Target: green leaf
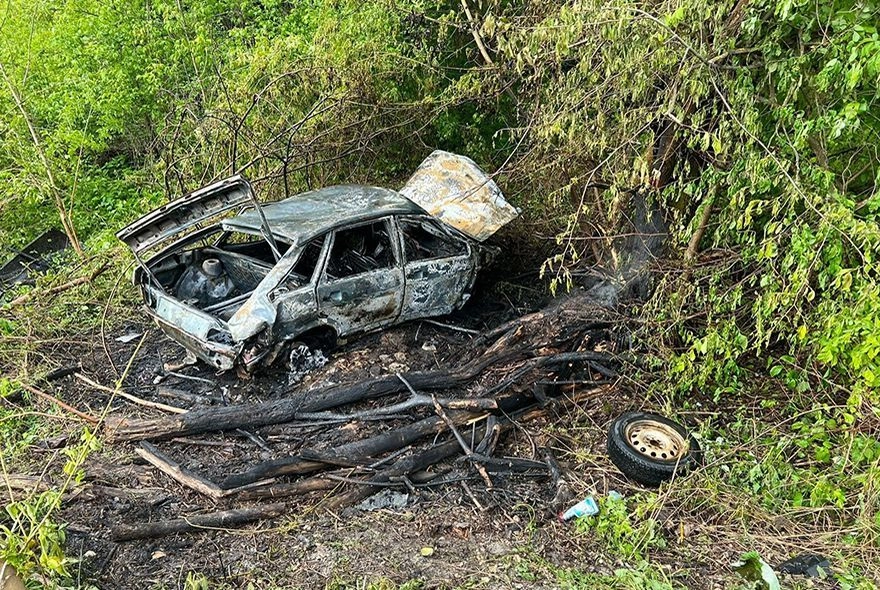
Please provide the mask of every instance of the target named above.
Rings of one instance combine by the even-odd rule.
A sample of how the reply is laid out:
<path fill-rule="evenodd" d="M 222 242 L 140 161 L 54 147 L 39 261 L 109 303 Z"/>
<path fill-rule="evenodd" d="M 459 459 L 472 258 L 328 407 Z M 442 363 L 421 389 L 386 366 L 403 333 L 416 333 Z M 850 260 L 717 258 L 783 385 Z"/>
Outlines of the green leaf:
<path fill-rule="evenodd" d="M 686 5 L 681 5 L 672 13 L 665 16 L 664 21 L 667 26 L 671 28 L 675 26 L 684 20 L 685 15 L 686 11 Z"/>
<path fill-rule="evenodd" d="M 777 576 L 773 570 L 760 556 L 757 552 L 751 551 L 741 556 L 740 561 L 733 564 L 733 568 L 745 579 L 756 583 L 756 587 L 762 590 L 780 590 L 780 585 Z"/>

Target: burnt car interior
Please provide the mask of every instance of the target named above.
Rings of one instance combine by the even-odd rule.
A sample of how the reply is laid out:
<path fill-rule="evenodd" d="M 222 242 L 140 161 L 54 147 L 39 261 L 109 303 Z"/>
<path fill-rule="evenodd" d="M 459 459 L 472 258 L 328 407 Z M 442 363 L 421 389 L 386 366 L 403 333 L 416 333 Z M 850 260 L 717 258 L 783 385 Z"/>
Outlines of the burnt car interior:
<path fill-rule="evenodd" d="M 220 231 L 201 238 L 197 244 L 183 251 L 172 254 L 153 267 L 153 273 L 165 291 L 185 303 L 224 319 L 231 317 L 272 269 L 277 262 L 269 244 L 262 236 L 233 231 Z M 327 266 L 327 279 L 332 281 L 363 273 L 392 267 L 396 262 L 388 219 L 336 231 Z M 415 261 L 467 254 L 467 243 L 449 235 L 427 219 L 401 220 L 400 224 L 406 261 Z M 315 238 L 308 242 L 286 280 L 287 288 L 297 288 L 310 282 L 320 259 L 326 235 Z M 290 244 L 276 240 L 280 251 L 285 252 L 290 248 Z"/>
<path fill-rule="evenodd" d="M 185 303 L 207 312 L 214 313 L 226 319 L 232 315 L 275 265 L 276 261 L 269 245 L 263 237 L 240 232 L 224 231 L 217 237 L 213 234 L 203 238 L 198 246 L 174 254 L 162 260 L 152 271 L 165 291 Z M 291 245 L 276 240 L 280 251 L 285 252 Z"/>
<path fill-rule="evenodd" d="M 387 221 L 383 220 L 353 228 L 336 231 L 333 245 L 326 271 L 329 280 L 343 278 L 370 271 L 391 267 L 395 262 Z"/>
<path fill-rule="evenodd" d="M 467 247 L 463 240 L 458 240 L 450 236 L 428 220 L 400 220 L 400 226 L 403 237 L 405 258 L 407 262 L 463 255 L 467 254 Z"/>
<path fill-rule="evenodd" d="M 296 288 L 306 284 L 310 281 L 318 264 L 326 236 L 320 236 L 307 243 L 294 266 L 286 279 L 287 288 Z"/>

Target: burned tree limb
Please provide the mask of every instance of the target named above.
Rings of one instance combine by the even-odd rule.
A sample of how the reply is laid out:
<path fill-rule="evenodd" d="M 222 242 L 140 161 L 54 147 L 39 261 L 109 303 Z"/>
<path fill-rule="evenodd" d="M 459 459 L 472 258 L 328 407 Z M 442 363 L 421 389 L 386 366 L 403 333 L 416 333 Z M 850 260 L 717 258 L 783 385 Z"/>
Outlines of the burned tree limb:
<path fill-rule="evenodd" d="M 247 471 L 227 477 L 219 486 L 224 489 L 237 488 L 260 480 L 286 475 L 302 475 L 318 471 L 329 465 L 344 466 L 363 466 L 367 458 L 404 448 L 427 436 L 438 433 L 452 425 L 452 432 L 457 433 L 456 426 L 478 418 L 478 414 L 467 412 L 455 412 L 450 415 L 440 408 L 438 415 L 426 418 L 398 429 L 392 430 L 369 438 L 348 443 L 330 451 L 302 450 L 299 454 L 269 461 L 256 465 Z M 529 394 L 519 394 L 499 401 L 499 409 L 507 414 L 524 411 L 535 402 Z M 469 456 L 473 454 L 459 433 L 456 440 Z M 501 427 L 492 427 L 492 437 L 500 436 Z M 480 471 L 480 466 L 475 463 L 475 467 Z"/>
<path fill-rule="evenodd" d="M 187 435 L 240 428 L 250 428 L 293 421 L 300 415 L 318 412 L 360 401 L 377 398 L 406 391 L 406 387 L 396 375 L 387 375 L 352 384 L 335 386 L 304 392 L 292 397 L 258 404 L 247 404 L 197 410 L 178 415 L 151 419 L 134 419 L 111 417 L 105 422 L 108 439 L 112 441 L 161 440 Z M 491 365 L 521 357 L 529 353 L 519 350 L 501 350 L 497 354 L 485 355 L 457 369 L 406 373 L 404 378 L 418 390 L 438 390 L 455 388 L 472 381 Z"/>
<path fill-rule="evenodd" d="M 481 455 L 474 453 L 473 459 L 485 465 L 488 472 L 492 473 L 499 472 L 525 472 L 537 470 L 549 475 L 550 470 L 545 462 L 517 457 L 509 457 L 497 458 Z"/>
<path fill-rule="evenodd" d="M 199 409 L 179 415 L 146 420 L 111 417 L 105 422 L 109 441 L 160 440 L 186 435 L 240 428 L 246 429 L 292 421 L 305 414 L 319 412 L 361 401 L 403 392 L 407 389 L 396 375 L 386 375 L 356 383 L 333 386 L 297 393 L 288 398 L 263 403 Z M 571 319 L 589 314 L 595 317 L 597 309 L 584 299 L 572 297 L 543 310 L 512 321 L 489 333 L 495 340 L 482 354 L 472 361 L 453 369 L 405 373 L 404 378 L 418 391 L 434 391 L 457 388 L 474 380 L 491 366 L 506 362 L 512 363 L 526 359 L 535 359 L 535 366 L 548 366 L 554 363 L 588 361 L 596 363 L 614 358 L 606 354 L 593 352 L 557 353 L 572 348 L 572 336 L 564 327 Z"/>
<path fill-rule="evenodd" d="M 161 537 L 178 533 L 194 532 L 203 529 L 228 528 L 283 515 L 287 510 L 287 505 L 281 502 L 254 507 L 220 511 L 163 521 L 130 525 L 119 525 L 110 530 L 111 539 L 118 542 Z M 375 486 L 390 483 L 396 478 L 421 470 L 453 455 L 459 448 L 457 441 L 450 441 L 401 460 L 364 483 L 373 485 L 360 486 L 341 496 L 331 498 L 324 508 L 333 509 L 352 503 L 375 492 Z M 289 484 L 283 484 L 242 492 L 240 497 L 249 499 L 284 497 L 337 488 L 341 483 L 325 477 L 315 477 Z"/>
<path fill-rule="evenodd" d="M 435 403 L 436 416 L 426 418 L 398 429 L 392 430 L 369 438 L 348 443 L 337 448 L 333 452 L 305 450 L 294 456 L 281 458 L 256 465 L 248 471 L 227 477 L 221 484 L 222 488 L 227 489 L 247 485 L 259 480 L 284 475 L 300 475 L 317 471 L 328 465 L 356 466 L 362 464 L 365 459 L 384 453 L 401 449 L 429 435 L 438 433 L 447 427 L 453 432 L 467 456 L 474 454 L 455 427 L 479 416 L 475 413 L 457 412 L 450 417 L 439 404 Z M 529 393 L 520 393 L 496 401 L 495 405 L 501 413 L 508 414 L 524 411 L 536 403 Z M 568 362 L 582 358 L 594 358 L 595 354 L 573 353 L 561 356 L 560 362 Z M 400 375 L 399 380 L 413 395 L 419 395 L 414 386 Z M 476 461 L 475 466 L 491 488 L 491 481 Z M 604 354 L 598 357 L 607 358 Z"/>
<path fill-rule="evenodd" d="M 358 501 L 374 493 L 380 487 L 405 484 L 411 487 L 410 477 L 456 454 L 462 448 L 459 440 L 453 438 L 399 459 L 390 466 L 366 479 L 352 479 L 351 470 L 337 471 L 289 483 L 275 484 L 243 490 L 224 490 L 224 494 L 236 493 L 238 498 L 248 499 L 280 498 L 336 489 L 347 482 L 359 484 L 347 492 L 326 498 L 320 508 L 334 510 Z M 278 516 L 287 511 L 285 503 L 274 503 L 256 507 L 215 512 L 161 522 L 118 526 L 111 530 L 111 538 L 118 541 L 152 538 L 171 534 L 197 531 L 204 528 L 226 528 Z M 507 471 L 547 471 L 547 464 L 533 460 L 514 458 L 495 459 L 482 454 L 473 454 L 473 458 L 493 467 Z M 371 449 L 396 440 L 402 449 L 408 445 L 400 435 L 399 430 L 345 445 L 336 450 L 340 454 L 355 451 L 366 454 Z M 548 412 L 546 408 L 536 408 L 533 399 L 531 404 L 525 403 L 526 396 L 518 395 L 504 400 L 519 409 L 520 421 Z M 487 439 L 495 439 L 514 424 L 511 419 L 487 415 Z M 560 401 L 564 404 L 575 404 L 602 393 L 606 388 L 597 388 Z M 445 424 L 439 416 L 422 420 L 422 429 L 427 432 L 430 426 L 441 427 Z M 473 414 L 459 412 L 450 417 L 454 425 L 463 423 L 472 418 Z M 326 467 L 326 463 L 315 463 L 315 469 Z M 296 472 L 306 472 L 301 465 Z"/>
<path fill-rule="evenodd" d="M 397 375 L 386 375 L 352 384 L 335 386 L 301 393 L 293 397 L 256 404 L 246 404 L 196 410 L 173 416 L 149 419 L 107 418 L 106 425 L 108 439 L 112 441 L 161 440 L 206 432 L 255 427 L 288 422 L 340 406 L 408 391 L 406 386 Z M 488 367 L 503 362 L 510 362 L 534 355 L 526 349 L 504 350 L 503 348 L 456 369 L 407 373 L 402 376 L 415 390 L 435 390 L 452 389 L 473 381 Z M 608 378 L 617 374 L 597 362 L 613 360 L 612 355 L 592 352 L 572 352 L 534 358 L 535 366 L 549 366 L 569 362 L 590 362 L 591 366 Z M 492 401 L 449 401 L 448 407 L 473 407 L 479 404 L 491 405 Z M 523 377 L 527 372 L 523 371 L 516 376 Z"/>
<path fill-rule="evenodd" d="M 207 488 L 199 483 L 201 478 L 193 484 L 191 478 L 181 479 L 180 469 L 174 469 L 175 464 L 166 460 L 164 470 L 180 482 L 204 493 L 215 499 L 229 495 L 232 489 L 250 485 L 261 480 L 287 475 L 302 475 L 322 470 L 330 466 L 367 467 L 367 459 L 386 453 L 400 450 L 429 435 L 438 433 L 448 427 L 456 436 L 456 440 L 490 487 L 491 481 L 479 458 L 467 444 L 458 432 L 455 424 L 461 424 L 480 416 L 472 412 L 455 412 L 451 418 L 438 403 L 434 403 L 437 416 L 429 417 L 398 429 L 392 430 L 366 439 L 350 442 L 331 451 L 310 449 L 301 450 L 297 455 L 273 460 L 256 465 L 247 471 L 229 476 L 219 486 L 207 481 Z M 534 397 L 528 393 L 520 393 L 498 400 L 491 400 L 491 406 L 504 414 L 522 413 L 536 404 Z M 568 353 L 551 357 L 556 363 L 569 362 L 581 359 L 606 358 L 605 356 L 585 353 Z M 491 450 L 502 428 L 494 426 L 487 430 L 487 441 L 482 445 L 485 450 Z M 397 376 L 398 380 L 409 390 L 412 396 L 421 396 L 405 377 Z"/>
<path fill-rule="evenodd" d="M 179 483 L 209 497 L 215 501 L 252 487 L 271 483 L 271 480 L 259 482 L 233 489 L 223 489 L 213 482 L 184 468 L 172 459 L 162 453 L 153 445 L 144 441 L 135 452 L 152 465 Z"/>
<path fill-rule="evenodd" d="M 477 461 L 471 448 L 461 435 L 452 419 L 449 417 L 435 398 L 434 401 L 434 407 L 437 414 L 444 422 L 453 434 L 456 440 L 459 444 L 466 457 L 471 460 L 475 468 L 481 476 L 489 489 L 494 487 L 491 479 L 483 466 Z"/>
<path fill-rule="evenodd" d="M 237 494 L 236 498 L 245 500 L 272 499 L 302 495 L 319 491 L 327 491 L 340 487 L 340 482 L 329 478 L 333 473 L 311 477 L 292 483 L 284 483 L 250 489 Z"/>
<path fill-rule="evenodd" d="M 333 453 L 323 452 L 319 456 L 333 459 L 335 464 L 345 460 L 348 464 L 354 464 L 363 459 L 399 449 L 411 444 L 426 436 L 439 433 L 446 424 L 438 417 L 432 416 L 400 428 L 365 439 L 356 441 L 337 447 Z M 267 478 L 285 475 L 310 473 L 322 469 L 327 463 L 309 460 L 299 455 L 265 462 L 257 465 L 245 472 L 229 476 L 221 483 L 221 487 L 228 489 L 245 485 Z M 461 423 L 473 417 L 473 414 L 459 413 L 454 418 Z"/>
<path fill-rule="evenodd" d="M 487 418 L 485 434 L 476 447 L 475 452 L 482 455 L 490 456 L 494 451 L 501 433 L 502 427 L 496 416 L 492 415 Z"/>
<path fill-rule="evenodd" d="M 223 497 L 224 491 L 214 483 L 194 473 L 188 471 L 162 453 L 153 445 L 147 442 L 142 442 L 139 448 L 135 449 L 136 453 L 152 465 L 179 483 L 213 499 L 218 500 Z"/>
<path fill-rule="evenodd" d="M 286 503 L 272 503 L 254 507 L 218 511 L 170 520 L 130 525 L 125 524 L 114 527 L 110 532 L 111 539 L 118 542 L 161 537 L 176 533 L 189 532 L 203 529 L 230 528 L 264 519 L 280 516 L 286 512 L 287 508 Z"/>
<path fill-rule="evenodd" d="M 346 493 L 330 499 L 322 506 L 329 510 L 334 510 L 361 500 L 376 492 L 376 487 L 380 487 L 399 478 L 424 469 L 441 461 L 453 455 L 460 450 L 457 440 L 452 440 L 436 445 L 407 457 L 400 459 L 388 468 L 376 474 L 365 483 L 374 484 L 360 486 Z"/>
<path fill-rule="evenodd" d="M 312 420 L 362 420 L 370 418 L 384 417 L 401 413 L 420 406 L 430 406 L 434 405 L 434 400 L 429 396 L 412 392 L 411 397 L 399 403 L 367 410 L 345 414 L 341 413 L 327 412 L 308 413 L 300 414 L 300 418 Z M 444 408 L 456 410 L 469 410 L 476 411 L 497 409 L 497 403 L 494 399 L 480 398 L 454 399 L 441 398 L 436 401 Z M 398 378 L 405 379 L 398 374 Z"/>
<path fill-rule="evenodd" d="M 376 492 L 376 488 L 383 487 L 388 483 L 398 481 L 403 477 L 419 472 L 454 455 L 462 450 L 461 442 L 454 437 L 446 442 L 428 448 L 401 459 L 386 469 L 376 474 L 364 483 L 372 485 L 362 485 L 346 493 L 335 496 L 324 504 L 325 508 L 332 510 L 357 502 Z M 511 458 L 493 459 L 480 454 L 474 456 L 480 460 L 499 468 L 504 467 L 510 470 L 523 471 L 535 469 L 547 469 L 544 463 L 528 460 Z M 495 439 L 512 426 L 510 420 L 498 420 L 493 416 L 488 416 L 487 429 Z M 540 408 L 535 411 L 535 415 L 546 412 Z"/>
<path fill-rule="evenodd" d="M 319 451 L 312 449 L 303 449 L 299 451 L 297 456 L 305 460 L 324 464 L 326 466 L 332 466 L 352 468 L 361 467 L 366 467 L 366 459 L 358 458 L 339 457 L 335 451 Z"/>

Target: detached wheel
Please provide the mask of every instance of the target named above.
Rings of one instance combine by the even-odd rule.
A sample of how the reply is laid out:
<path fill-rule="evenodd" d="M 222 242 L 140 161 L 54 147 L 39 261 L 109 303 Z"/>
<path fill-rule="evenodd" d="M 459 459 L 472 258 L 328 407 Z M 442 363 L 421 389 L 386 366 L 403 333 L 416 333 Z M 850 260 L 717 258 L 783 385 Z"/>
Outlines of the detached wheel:
<path fill-rule="evenodd" d="M 660 415 L 640 412 L 629 412 L 616 419 L 609 429 L 607 444 L 608 454 L 613 464 L 626 476 L 647 486 L 656 487 L 665 481 L 672 479 L 677 472 L 679 476 L 701 463 L 702 453 L 696 440 L 681 425 Z"/>

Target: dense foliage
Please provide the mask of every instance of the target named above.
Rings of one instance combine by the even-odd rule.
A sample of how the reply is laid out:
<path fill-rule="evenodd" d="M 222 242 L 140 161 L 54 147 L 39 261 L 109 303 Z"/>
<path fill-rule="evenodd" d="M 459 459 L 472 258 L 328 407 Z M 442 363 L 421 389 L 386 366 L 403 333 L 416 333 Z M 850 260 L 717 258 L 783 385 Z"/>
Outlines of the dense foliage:
<path fill-rule="evenodd" d="M 880 39 L 877 0 L 577 0 L 563 1 L 321 0 L 69 0 L 58 2 L 9 0 L 0 13 L 0 244 L 18 246 L 46 227 L 61 225 L 82 239 L 86 253 L 114 247 L 111 232 L 149 208 L 232 172 L 245 172 L 268 197 L 340 181 L 399 182 L 430 149 L 442 148 L 467 154 L 494 172 L 515 204 L 525 207 L 528 228 L 556 235 L 556 255 L 545 263 L 545 276 L 554 288 L 570 287 L 590 273 L 626 274 L 638 265 L 628 235 L 639 229 L 640 203 L 661 213 L 668 232 L 651 296 L 637 311 L 647 323 L 642 339 L 657 359 L 653 391 L 678 406 L 700 400 L 763 398 L 764 408 L 778 412 L 787 429 L 766 435 L 767 456 L 738 464 L 730 474 L 770 509 L 831 506 L 843 523 L 860 523 L 853 541 L 875 543 L 880 531 L 878 408 L 880 404 Z"/>

